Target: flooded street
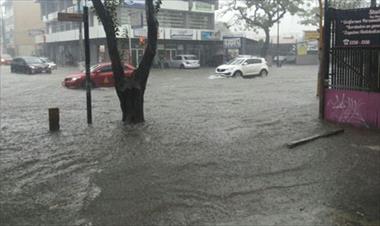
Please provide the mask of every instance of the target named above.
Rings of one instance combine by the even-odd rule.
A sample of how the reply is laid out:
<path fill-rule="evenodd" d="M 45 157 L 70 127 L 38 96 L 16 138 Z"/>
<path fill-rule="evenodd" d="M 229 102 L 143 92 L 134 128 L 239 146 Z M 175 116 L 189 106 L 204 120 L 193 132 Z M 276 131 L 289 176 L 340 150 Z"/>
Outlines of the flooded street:
<path fill-rule="evenodd" d="M 133 126 L 123 125 L 117 97 L 114 88 L 98 88 L 93 90 L 93 126 L 86 126 L 85 90 L 68 90 L 60 85 L 66 75 L 77 69 L 73 68 L 60 68 L 52 74 L 27 75 L 21 74 L 10 74 L 8 66 L 1 66 L 0 198 L 0 225 L 165 225 L 354 225 L 380 225 L 380 131 L 349 128 L 345 128 L 345 134 L 319 140 L 293 149 L 285 147 L 288 142 L 306 137 L 338 127 L 318 120 L 318 101 L 315 97 L 317 66 L 286 66 L 270 69 L 269 76 L 248 79 L 238 78 L 220 78 L 213 75 L 213 68 L 194 70 L 153 70 L 149 79 L 145 99 L 145 124 Z M 60 108 L 61 131 L 57 133 L 48 133 L 48 110 L 51 106 Z"/>

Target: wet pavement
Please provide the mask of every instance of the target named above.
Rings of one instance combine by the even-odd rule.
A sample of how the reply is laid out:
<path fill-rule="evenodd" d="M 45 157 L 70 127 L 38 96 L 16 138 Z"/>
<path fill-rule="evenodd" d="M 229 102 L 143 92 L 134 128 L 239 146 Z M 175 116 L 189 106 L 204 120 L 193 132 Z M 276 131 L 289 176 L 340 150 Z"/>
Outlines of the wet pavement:
<path fill-rule="evenodd" d="M 290 150 L 285 147 L 288 142 L 332 129 L 337 126 L 318 121 L 318 102 L 315 96 L 317 66 L 285 66 L 279 69 L 272 68 L 268 77 L 222 79 L 212 76 L 213 69 L 152 71 L 146 94 L 145 113 L 146 123 L 134 126 L 123 125 L 115 91 L 111 88 L 93 89 L 94 123 L 91 127 L 86 125 L 85 90 L 72 90 L 61 87 L 61 80 L 75 68 L 61 68 L 50 75 L 45 74 L 35 75 L 10 74 L 8 66 L 1 66 L 0 203 L 0 225 L 224 225 L 350 225 L 355 226 L 380 225 L 380 132 L 347 127 L 344 134 L 316 141 Z M 47 114 L 49 107 L 60 107 L 61 132 L 49 134 Z"/>

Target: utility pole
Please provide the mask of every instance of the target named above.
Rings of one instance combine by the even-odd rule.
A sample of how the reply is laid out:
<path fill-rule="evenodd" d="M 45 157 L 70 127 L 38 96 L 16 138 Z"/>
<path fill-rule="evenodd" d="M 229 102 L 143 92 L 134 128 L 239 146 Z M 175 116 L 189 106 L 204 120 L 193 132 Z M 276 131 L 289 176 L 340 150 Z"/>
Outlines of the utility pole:
<path fill-rule="evenodd" d="M 86 77 L 85 75 L 86 81 L 86 92 L 87 112 L 87 122 L 88 124 L 92 124 L 92 106 L 91 101 L 92 103 L 91 92 L 91 88 L 90 67 L 90 49 L 89 28 L 88 13 L 88 9 L 87 5 L 83 7 L 83 19 L 85 40 L 85 71 Z"/>
<path fill-rule="evenodd" d="M 321 67 L 322 71 L 320 72 L 319 83 L 319 118 L 324 120 L 325 116 L 324 112 L 325 110 L 325 79 L 329 73 L 330 55 L 330 48 L 331 32 L 331 28 L 330 7 L 329 0 L 324 0 L 324 17 L 323 38 L 323 56 L 321 64 L 323 65 Z"/>
<path fill-rule="evenodd" d="M 82 23 L 79 23 L 79 62 L 83 61 L 83 42 L 84 44 L 83 39 L 83 27 Z M 77 0 L 77 7 L 78 13 L 81 13 L 82 12 L 81 3 L 82 0 Z"/>
<path fill-rule="evenodd" d="M 279 12 L 279 0 L 277 0 L 277 20 L 278 18 L 277 25 L 277 67 L 280 67 L 280 49 L 279 51 L 280 47 L 280 29 Z"/>
<path fill-rule="evenodd" d="M 0 3 L 1 19 L 1 39 L 2 43 L 1 43 L 2 45 L 1 47 L 2 51 L 0 52 L 5 52 L 4 50 L 6 49 L 5 34 L 5 25 L 4 16 L 3 7 L 1 3 Z"/>
<path fill-rule="evenodd" d="M 324 12 L 324 8 L 322 0 L 319 0 L 319 39 L 318 41 L 319 45 L 319 49 L 318 53 L 319 57 L 319 69 L 318 74 L 317 91 L 317 95 L 315 96 L 319 97 L 321 88 L 320 86 L 322 85 L 321 83 L 321 79 L 323 71 L 323 45 L 324 47 L 323 38 L 324 38 L 323 33 L 323 22 L 324 16 L 323 18 Z"/>
<path fill-rule="evenodd" d="M 371 7 L 376 7 L 377 5 L 377 4 L 376 0 L 371 0 Z"/>

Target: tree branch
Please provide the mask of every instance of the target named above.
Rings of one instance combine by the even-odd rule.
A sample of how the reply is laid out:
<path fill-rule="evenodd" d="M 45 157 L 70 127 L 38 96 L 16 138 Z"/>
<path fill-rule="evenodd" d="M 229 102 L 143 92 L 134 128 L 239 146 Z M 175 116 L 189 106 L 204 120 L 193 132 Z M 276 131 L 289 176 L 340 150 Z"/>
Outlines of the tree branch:
<path fill-rule="evenodd" d="M 115 25 L 110 14 L 101 1 L 102 0 L 92 0 L 94 7 L 99 18 L 103 25 L 103 27 L 107 37 L 107 43 L 109 54 L 111 61 L 113 72 L 113 76 L 115 80 L 115 86 L 117 91 L 124 91 L 126 83 L 124 74 L 124 70 L 117 45 L 117 40 L 115 32 Z"/>
<path fill-rule="evenodd" d="M 141 61 L 136 71 L 136 79 L 140 82 L 141 88 L 145 90 L 146 85 L 150 70 L 153 63 L 154 58 L 156 54 L 158 33 L 158 28 L 159 24 L 156 17 L 157 13 L 156 9 L 153 3 L 153 0 L 145 0 L 146 10 L 146 14 L 148 29 L 148 42 Z"/>

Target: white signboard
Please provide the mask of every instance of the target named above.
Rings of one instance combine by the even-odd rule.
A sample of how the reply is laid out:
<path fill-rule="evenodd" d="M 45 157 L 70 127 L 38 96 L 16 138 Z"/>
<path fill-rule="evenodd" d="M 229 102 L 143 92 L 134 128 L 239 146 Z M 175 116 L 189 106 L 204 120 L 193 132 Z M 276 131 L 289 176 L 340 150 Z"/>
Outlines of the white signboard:
<path fill-rule="evenodd" d="M 214 10 L 214 4 L 206 3 L 207 2 L 194 1 L 192 7 L 192 9 L 191 10 L 195 12 L 213 12 Z"/>
<path fill-rule="evenodd" d="M 145 27 L 143 28 L 141 28 L 133 29 L 133 37 L 137 38 L 141 37 L 145 37 L 146 39 L 147 35 L 147 28 Z M 158 33 L 158 39 L 164 39 L 164 30 L 163 28 L 159 28 Z"/>
<path fill-rule="evenodd" d="M 129 15 L 131 27 L 134 28 L 142 28 L 143 26 L 143 13 L 141 12 L 131 12 Z"/>
<path fill-rule="evenodd" d="M 194 34 L 193 30 L 185 29 L 171 29 L 170 32 L 170 37 L 171 39 L 184 40 L 193 40 L 194 38 Z"/>

